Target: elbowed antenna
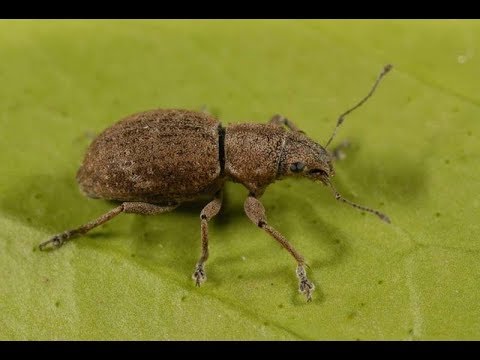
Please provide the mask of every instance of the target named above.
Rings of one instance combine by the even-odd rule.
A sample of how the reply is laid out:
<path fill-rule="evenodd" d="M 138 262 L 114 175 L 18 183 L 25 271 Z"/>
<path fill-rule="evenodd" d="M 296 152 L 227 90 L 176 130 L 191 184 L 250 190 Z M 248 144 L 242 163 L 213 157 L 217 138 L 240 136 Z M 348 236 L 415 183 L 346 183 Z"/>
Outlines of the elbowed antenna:
<path fill-rule="evenodd" d="M 377 78 L 373 86 L 367 95 L 358 103 L 353 107 L 346 111 L 338 117 L 337 123 L 332 135 L 331 136 L 326 145 L 325 148 L 328 148 L 329 145 L 335 136 L 338 128 L 343 122 L 344 121 L 344 117 L 346 116 L 362 105 L 372 96 L 381 80 L 392 68 L 393 67 L 391 64 L 387 64 L 383 69 L 382 71 Z"/>
<path fill-rule="evenodd" d="M 348 200 L 339 194 L 331 182 L 329 181 L 328 183 L 336 199 L 345 203 L 355 208 L 374 214 L 380 218 L 382 220 L 388 223 L 392 223 L 391 222 L 388 216 L 374 209 L 368 208 L 361 205 L 359 205 Z"/>

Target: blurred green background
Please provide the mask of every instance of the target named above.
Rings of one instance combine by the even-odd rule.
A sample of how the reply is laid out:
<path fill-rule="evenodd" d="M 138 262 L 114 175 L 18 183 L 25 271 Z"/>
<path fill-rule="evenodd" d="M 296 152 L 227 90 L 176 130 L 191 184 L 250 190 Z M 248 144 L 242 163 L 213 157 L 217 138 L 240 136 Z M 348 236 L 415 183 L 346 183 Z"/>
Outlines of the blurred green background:
<path fill-rule="evenodd" d="M 480 21 L 229 21 L 0 21 L 0 339 L 480 339 L 480 224 L 479 108 L 480 102 L 479 67 Z M 242 210 L 247 191 L 238 184 L 227 184 L 225 210 L 210 226 L 211 256 L 207 264 L 208 282 L 196 289 L 190 277 L 200 251 L 199 208 L 195 206 L 156 217 L 124 215 L 54 252 L 40 253 L 35 247 L 51 235 L 86 222 L 111 208 L 111 204 L 81 196 L 74 176 L 92 136 L 124 116 L 147 109 L 176 107 L 200 110 L 204 105 L 225 124 L 236 122 L 265 122 L 275 113 L 284 114 L 319 143 L 326 143 L 338 115 L 365 95 L 384 63 L 395 66 L 370 102 L 346 119 L 335 142 L 348 138 L 352 143 L 347 158 L 336 166 L 335 185 L 349 199 L 385 211 L 392 219 L 391 226 L 335 201 L 326 188 L 306 180 L 286 180 L 272 185 L 262 198 L 271 224 L 288 237 L 308 261 L 310 278 L 318 287 L 310 304 L 298 293 L 292 258 L 279 245 L 248 221 Z"/>

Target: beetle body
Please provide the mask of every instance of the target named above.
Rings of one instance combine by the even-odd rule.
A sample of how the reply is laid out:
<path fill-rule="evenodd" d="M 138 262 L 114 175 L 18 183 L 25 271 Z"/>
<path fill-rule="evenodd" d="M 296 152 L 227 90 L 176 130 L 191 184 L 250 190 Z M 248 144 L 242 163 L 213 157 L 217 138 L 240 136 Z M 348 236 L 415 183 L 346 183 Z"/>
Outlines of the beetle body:
<path fill-rule="evenodd" d="M 171 211 L 184 202 L 205 198 L 209 200 L 201 212 L 201 254 L 192 277 L 198 287 L 206 280 L 205 263 L 209 255 L 208 244 L 208 222 L 220 212 L 222 204 L 222 190 L 226 180 L 243 184 L 250 191 L 244 203 L 244 211 L 249 219 L 272 237 L 291 254 L 297 263 L 296 275 L 299 281 L 299 289 L 310 301 L 314 286 L 307 278 L 304 259 L 285 237 L 268 223 L 264 207 L 259 200 L 268 185 L 288 176 L 302 176 L 331 187 L 336 199 L 362 210 L 375 214 L 383 220 L 389 222 L 388 217 L 381 213 L 346 200 L 337 192 L 329 180 L 334 174 L 332 163 L 337 158 L 335 149 L 332 153 L 326 150 L 346 115 L 363 104 L 372 94 L 381 79 L 392 67 L 386 66 L 378 78 L 369 94 L 355 106 L 340 116 L 332 136 L 324 147 L 312 140 L 287 119 L 277 114 L 266 124 L 232 124 L 225 127 L 215 118 L 205 113 L 186 110 L 173 109 L 145 111 L 126 117 L 105 130 L 89 146 L 82 164 L 77 173 L 77 178 L 81 191 L 88 197 L 120 201 L 121 204 L 98 218 L 79 227 L 56 235 L 39 246 L 41 250 L 59 247 L 75 235 L 82 235 L 122 213 L 153 215 Z"/>
<path fill-rule="evenodd" d="M 212 195 L 220 189 L 225 178 L 222 173 L 220 137 L 222 130 L 220 123 L 206 114 L 191 111 L 173 110 L 156 110 L 144 112 L 127 117 L 107 129 L 94 140 L 87 151 L 84 161 L 77 174 L 77 180 L 82 191 L 89 197 L 123 201 L 138 201 L 157 204 L 189 201 L 200 197 Z"/>
<path fill-rule="evenodd" d="M 226 180 L 242 183 L 251 193 L 260 195 L 269 184 L 289 174 L 289 167 L 303 156 L 310 149 L 312 161 L 318 158 L 318 166 L 325 164 L 332 170 L 326 150 L 300 133 L 289 132 L 283 127 L 272 124 L 236 124 L 225 127 L 215 119 L 204 113 L 185 110 L 169 109 L 161 109 L 134 114 L 109 127 L 94 140 L 88 149 L 82 165 L 77 174 L 77 180 L 83 193 L 92 198 L 123 201 L 136 201 L 157 204 L 180 203 L 205 197 L 211 197 L 221 189 Z"/>

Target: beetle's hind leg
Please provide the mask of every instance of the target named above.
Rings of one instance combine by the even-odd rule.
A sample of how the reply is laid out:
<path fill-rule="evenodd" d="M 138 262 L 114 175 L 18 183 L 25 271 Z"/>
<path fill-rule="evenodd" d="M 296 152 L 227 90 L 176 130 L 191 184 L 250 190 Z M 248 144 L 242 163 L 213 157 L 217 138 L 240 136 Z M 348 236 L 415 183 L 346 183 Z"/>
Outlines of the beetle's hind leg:
<path fill-rule="evenodd" d="M 212 218 L 218 214 L 220 210 L 222 205 L 223 195 L 223 191 L 221 190 L 215 194 L 215 198 L 205 206 L 201 212 L 200 216 L 201 222 L 201 255 L 196 265 L 195 270 L 192 276 L 193 280 L 195 280 L 196 286 L 200 286 L 207 279 L 205 269 L 205 263 L 208 258 L 209 254 L 208 243 L 208 223 Z"/>
<path fill-rule="evenodd" d="M 152 204 L 139 202 L 125 202 L 94 220 L 74 229 L 68 230 L 56 235 L 39 245 L 39 250 L 55 249 L 59 247 L 74 236 L 83 235 L 102 224 L 107 222 L 121 213 L 131 213 L 149 215 L 154 215 L 174 210 L 174 209 L 180 205 L 176 204 L 167 206 L 160 206 Z"/>

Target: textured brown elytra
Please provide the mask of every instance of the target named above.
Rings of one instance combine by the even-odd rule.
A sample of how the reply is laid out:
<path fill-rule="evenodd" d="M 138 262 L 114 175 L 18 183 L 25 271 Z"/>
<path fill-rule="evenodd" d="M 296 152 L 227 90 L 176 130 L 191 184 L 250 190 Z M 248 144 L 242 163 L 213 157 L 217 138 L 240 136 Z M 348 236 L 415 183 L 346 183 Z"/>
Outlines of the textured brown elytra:
<path fill-rule="evenodd" d="M 367 96 L 339 117 L 334 132 L 324 148 L 308 137 L 289 120 L 277 114 L 266 124 L 233 124 L 224 127 L 217 119 L 205 113 L 185 110 L 153 110 L 131 115 L 108 128 L 93 141 L 77 174 L 77 178 L 81 191 L 88 197 L 119 201 L 121 204 L 98 218 L 77 228 L 56 235 L 39 246 L 41 250 L 58 247 L 75 235 L 81 235 L 111 219 L 122 212 L 153 215 L 173 210 L 182 203 L 205 197 L 210 201 L 201 212 L 201 255 L 196 265 L 193 278 L 198 286 L 206 280 L 205 263 L 208 257 L 208 223 L 220 210 L 222 203 L 222 190 L 226 181 L 241 183 L 250 191 L 244 205 L 245 213 L 252 222 L 273 237 L 293 256 L 297 263 L 296 275 L 299 281 L 299 289 L 310 301 L 314 286 L 306 276 L 305 261 L 288 240 L 268 223 L 264 208 L 259 199 L 269 184 L 289 176 L 302 176 L 322 183 L 330 187 L 336 199 L 362 210 L 375 214 L 388 223 L 388 217 L 378 211 L 361 206 L 343 198 L 335 189 L 330 181 L 335 172 L 331 163 L 339 157 L 341 146 L 331 152 L 327 150 L 345 116 L 360 106 L 372 95 L 381 79 L 392 67 L 386 65 Z"/>

